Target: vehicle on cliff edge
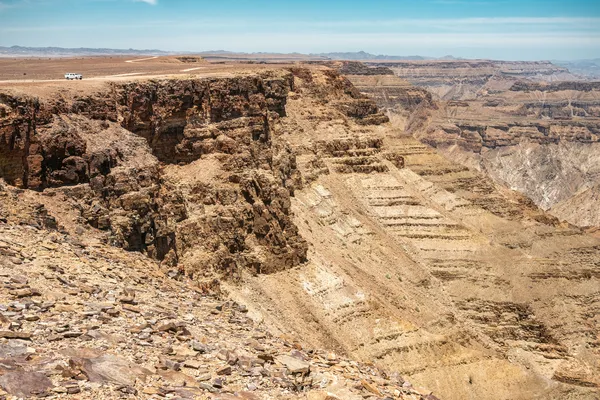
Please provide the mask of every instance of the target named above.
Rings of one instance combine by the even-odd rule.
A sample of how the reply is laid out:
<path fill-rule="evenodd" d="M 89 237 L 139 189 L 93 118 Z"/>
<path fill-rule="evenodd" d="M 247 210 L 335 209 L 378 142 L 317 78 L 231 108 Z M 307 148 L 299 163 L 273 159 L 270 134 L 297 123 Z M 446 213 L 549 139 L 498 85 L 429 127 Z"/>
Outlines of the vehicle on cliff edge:
<path fill-rule="evenodd" d="M 65 75 L 65 79 L 70 80 L 82 80 L 83 76 L 81 74 L 75 73 L 66 73 Z"/>

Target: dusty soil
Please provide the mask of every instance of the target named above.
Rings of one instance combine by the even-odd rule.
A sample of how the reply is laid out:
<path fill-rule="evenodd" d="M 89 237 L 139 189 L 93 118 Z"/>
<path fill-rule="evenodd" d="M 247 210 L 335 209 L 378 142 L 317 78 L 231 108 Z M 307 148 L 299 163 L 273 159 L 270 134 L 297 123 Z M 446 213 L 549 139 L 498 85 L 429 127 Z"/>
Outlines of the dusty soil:
<path fill-rule="evenodd" d="M 93 57 L 71 58 L 0 58 L 0 84 L 10 83 L 5 81 L 64 80 L 64 74 L 68 72 L 82 73 L 84 80 L 91 78 L 111 79 L 126 76 L 149 76 L 194 73 L 220 73 L 237 71 L 252 68 L 262 68 L 266 66 L 259 64 L 250 64 L 246 58 L 238 62 L 232 61 L 225 63 L 211 63 L 198 57 L 186 55 L 187 56 L 135 57 Z"/>

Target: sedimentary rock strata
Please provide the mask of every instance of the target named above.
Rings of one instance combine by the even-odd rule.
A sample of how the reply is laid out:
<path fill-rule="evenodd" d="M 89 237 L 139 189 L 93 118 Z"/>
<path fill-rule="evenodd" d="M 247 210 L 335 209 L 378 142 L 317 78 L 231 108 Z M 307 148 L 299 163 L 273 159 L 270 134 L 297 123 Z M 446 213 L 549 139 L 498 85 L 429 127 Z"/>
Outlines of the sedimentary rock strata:
<path fill-rule="evenodd" d="M 416 86 L 425 88 L 441 100 L 458 100 L 475 98 L 482 91 L 496 92 L 506 90 L 513 86 L 517 81 L 527 79 L 544 80 L 571 79 L 575 77 L 566 69 L 545 61 L 529 62 L 496 61 L 488 60 L 437 60 L 435 61 L 380 61 L 367 63 L 370 65 L 390 68 L 398 76 Z"/>
<path fill-rule="evenodd" d="M 579 207 L 569 199 L 597 185 L 600 126 L 597 82 L 584 81 L 562 68 L 549 63 L 477 61 L 416 61 L 381 64 L 393 70 L 398 77 L 386 78 L 389 83 L 393 78 L 406 81 L 404 93 L 417 90 L 426 90 L 434 95 L 431 99 L 419 102 L 420 107 L 411 106 L 411 102 L 403 101 L 396 107 L 388 107 L 392 121 L 423 142 L 435 147 L 454 160 L 485 173 L 497 183 L 521 192 L 560 219 L 588 229 L 596 220 L 594 211 L 581 215 L 579 211 L 597 209 L 598 204 L 594 195 L 579 196 L 586 204 Z M 398 90 L 382 79 L 365 76 L 350 76 L 362 90 L 384 106 L 400 96 L 393 96 Z"/>

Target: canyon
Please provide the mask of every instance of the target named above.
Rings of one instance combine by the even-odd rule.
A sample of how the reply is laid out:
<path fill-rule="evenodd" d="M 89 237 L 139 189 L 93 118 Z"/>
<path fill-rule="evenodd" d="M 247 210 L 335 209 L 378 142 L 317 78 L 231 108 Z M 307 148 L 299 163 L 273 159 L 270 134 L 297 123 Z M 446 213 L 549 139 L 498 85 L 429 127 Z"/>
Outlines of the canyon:
<path fill-rule="evenodd" d="M 561 220 L 583 228 L 596 230 L 599 225 L 598 206 L 598 185 L 600 181 L 600 171 L 598 167 L 600 120 L 599 84 L 574 75 L 564 68 L 547 62 L 500 62 L 484 61 L 422 61 L 375 63 L 373 68 L 387 68 L 394 75 L 358 75 L 351 79 L 363 92 L 372 96 L 379 104 L 392 112 L 403 127 L 421 141 L 434 147 L 449 158 L 467 167 L 477 169 L 501 185 L 524 194 L 540 207 Z M 419 90 L 425 91 L 416 96 L 418 100 L 406 100 L 407 94 Z M 415 111 L 415 106 L 422 101 L 424 105 Z"/>
<path fill-rule="evenodd" d="M 322 62 L 236 67 L 217 74 L 195 74 L 68 82 L 13 83 L 0 87 L 0 276 L 3 282 L 0 336 L 0 396 L 76 395 L 80 398 L 234 398 L 383 399 L 594 399 L 600 386 L 600 238 L 595 234 L 598 166 L 597 85 L 572 80 L 569 71 L 549 63 L 432 62 Z M 567 82 L 543 84 L 551 75 Z"/>

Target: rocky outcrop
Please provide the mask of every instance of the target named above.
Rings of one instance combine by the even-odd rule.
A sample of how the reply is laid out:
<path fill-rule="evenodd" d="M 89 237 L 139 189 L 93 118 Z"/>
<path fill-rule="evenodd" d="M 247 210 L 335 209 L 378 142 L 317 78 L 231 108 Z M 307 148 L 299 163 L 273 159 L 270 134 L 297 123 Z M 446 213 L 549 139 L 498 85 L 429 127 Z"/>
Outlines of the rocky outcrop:
<path fill-rule="evenodd" d="M 299 90 L 321 102 L 328 103 L 344 115 L 360 124 L 378 124 L 388 121 L 373 102 L 359 93 L 348 80 L 331 70 L 324 71 L 317 76 L 310 71 L 296 68 L 290 72 L 265 73 L 229 78 L 147 81 L 111 83 L 102 91 L 42 102 L 36 99 L 4 96 L 1 129 L 0 175 L 10 184 L 24 188 L 40 190 L 55 188 L 76 203 L 82 218 L 93 227 L 109 233 L 107 240 L 128 250 L 143 252 L 173 267 L 184 259 L 179 268 L 190 274 L 213 273 L 235 276 L 241 268 L 260 273 L 276 272 L 306 261 L 307 246 L 291 220 L 290 197 L 301 183 L 296 166 L 295 156 L 288 146 L 276 139 L 280 119 L 285 117 L 288 92 Z M 216 177 L 182 186 L 176 181 L 165 178 L 161 165 L 186 166 L 206 157 L 215 162 L 223 173 Z M 295 88 L 295 78 L 304 77 L 302 88 Z"/>
<path fill-rule="evenodd" d="M 302 80 L 303 90 L 305 94 L 318 100 L 323 104 L 330 104 L 347 116 L 354 119 L 357 123 L 367 125 L 378 125 L 389 121 L 389 118 L 378 109 L 377 105 L 368 97 L 360 92 L 347 77 L 340 75 L 339 71 L 328 69 L 323 71 L 324 82 L 315 81 L 307 69 L 295 68 L 292 71 L 296 77 Z"/>
<path fill-rule="evenodd" d="M 206 154 L 214 153 L 237 154 L 245 159 L 245 163 L 254 163 L 255 167 L 269 161 L 259 159 L 270 142 L 270 119 L 284 116 L 287 94 L 292 88 L 291 75 L 271 77 L 253 77 L 132 83 L 114 86 L 118 114 L 122 120 L 121 125 L 128 130 L 147 139 L 150 146 L 159 160 L 171 163 L 190 162 Z M 256 153 L 254 159 L 243 153 L 250 151 Z"/>
<path fill-rule="evenodd" d="M 3 95 L 1 99 L 3 104 L 2 121 L 0 128 L 0 169 L 2 176 L 9 183 L 27 187 L 31 184 L 35 186 L 41 186 L 41 181 L 42 165 L 41 146 L 34 141 L 32 149 L 32 139 L 36 134 L 37 122 L 47 123 L 52 120 L 51 114 L 41 111 L 39 102 L 33 99 L 17 99 Z"/>
<path fill-rule="evenodd" d="M 237 278 L 242 267 L 253 273 L 271 273 L 292 267 L 306 261 L 307 245 L 303 238 L 299 236 L 297 229 L 291 219 L 290 200 L 290 192 L 266 172 L 257 171 L 234 177 L 238 181 L 233 185 L 222 185 L 218 183 L 198 182 L 191 187 L 191 192 L 186 197 L 188 201 L 197 198 L 208 208 L 213 208 L 210 212 L 197 213 L 178 226 L 178 248 L 183 255 L 181 265 L 188 275 L 200 278 L 214 274 Z"/>
<path fill-rule="evenodd" d="M 577 99 L 578 95 L 577 94 L 571 94 L 565 97 L 571 97 L 567 100 L 555 101 L 548 101 L 524 102 L 521 107 L 514 112 L 515 116 L 533 118 L 559 120 L 564 121 L 572 121 L 576 124 L 583 119 L 590 117 L 600 118 L 600 102 L 596 100 Z"/>
<path fill-rule="evenodd" d="M 500 68 L 505 72 L 510 72 L 514 74 L 528 74 L 532 75 L 543 74 L 552 74 L 558 71 L 568 71 L 566 68 L 555 65 L 548 61 L 512 61 L 490 60 L 409 60 L 407 61 L 370 61 L 366 64 L 383 65 L 390 67 L 405 68 L 423 68 L 429 70 L 452 70 L 468 68 L 481 71 L 487 68 Z"/>
<path fill-rule="evenodd" d="M 394 75 L 394 72 L 390 69 L 386 67 L 374 66 L 370 66 L 365 63 L 358 61 L 352 61 L 342 60 L 340 61 L 307 61 L 303 64 L 312 65 L 322 65 L 338 71 L 344 76 L 361 75 L 365 76 L 376 75 Z"/>
<path fill-rule="evenodd" d="M 186 247 L 177 247 L 177 225 L 188 218 L 185 201 L 179 192 L 161 178 L 159 161 L 174 163 L 189 162 L 208 154 L 219 153 L 224 167 L 234 175 L 230 179 L 240 186 L 241 208 L 224 213 L 238 223 L 225 224 L 220 216 L 206 235 L 216 239 L 227 230 L 241 243 L 241 247 L 231 246 L 219 262 L 242 250 L 245 236 L 255 231 L 260 239 L 278 248 L 276 253 L 285 259 L 286 237 L 295 237 L 295 247 L 287 262 L 276 262 L 283 267 L 297 264 L 305 258 L 306 250 L 289 221 L 289 196 L 294 187 L 286 189 L 282 186 L 295 171 L 283 169 L 281 159 L 275 166 L 271 146 L 271 131 L 274 119 L 285 115 L 285 100 L 292 83 L 290 73 L 277 76 L 253 76 L 231 79 L 185 80 L 137 83 L 113 84 L 103 93 L 94 93 L 85 98 L 77 97 L 68 102 L 50 102 L 43 104 L 36 100 L 13 98 L 4 101 L 6 112 L 2 122 L 1 173 L 8 183 L 30 189 L 58 188 L 79 204 L 83 218 L 93 227 L 110 232 L 109 242 L 129 250 L 142 251 L 173 266 Z M 265 170 L 272 178 L 253 179 L 252 171 Z M 264 187 L 252 188 L 251 181 L 262 182 Z M 254 260 L 242 264 L 261 264 Z M 268 203 L 261 208 L 256 201 Z M 257 218 L 256 229 L 252 223 Z"/>
<path fill-rule="evenodd" d="M 188 80 L 119 84 L 113 82 L 105 92 L 73 99 L 69 104 L 59 101 L 41 105 L 38 100 L 4 97 L 4 114 L 0 127 L 1 136 L 0 171 L 8 183 L 27 188 L 36 189 L 88 182 L 98 174 L 109 173 L 110 165 L 115 164 L 114 154 L 100 154 L 86 151 L 86 145 L 79 132 L 61 117 L 66 114 L 82 115 L 93 120 L 118 121 L 123 128 L 146 139 L 154 154 L 160 161 L 173 163 L 188 162 L 210 153 L 236 154 L 255 166 L 268 165 L 268 160 L 261 158 L 270 141 L 269 118 L 285 115 L 285 101 L 291 83 L 290 76 L 268 78 L 250 77 L 231 79 Z M 255 160 L 247 152 L 253 152 Z M 108 127 L 106 121 L 102 128 Z"/>
<path fill-rule="evenodd" d="M 423 89 L 414 86 L 403 80 L 393 76 L 383 75 L 357 75 L 349 75 L 349 79 L 360 91 L 376 101 L 379 107 L 385 109 L 413 111 L 419 106 L 434 107 L 434 102 L 430 93 Z"/>

